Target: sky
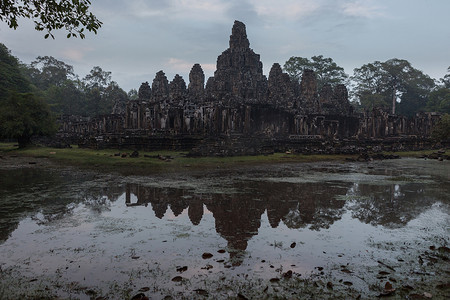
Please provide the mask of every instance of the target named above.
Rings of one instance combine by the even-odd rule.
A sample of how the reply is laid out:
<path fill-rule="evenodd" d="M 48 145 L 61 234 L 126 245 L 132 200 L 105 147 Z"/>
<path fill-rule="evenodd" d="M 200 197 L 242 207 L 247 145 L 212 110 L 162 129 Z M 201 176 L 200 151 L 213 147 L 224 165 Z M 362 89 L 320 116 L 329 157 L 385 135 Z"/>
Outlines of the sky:
<path fill-rule="evenodd" d="M 263 63 L 264 73 L 267 77 L 273 62 L 282 65 L 292 56 L 309 57 L 316 55 L 330 57 L 351 76 L 354 68 L 376 61 L 385 61 L 392 58 L 406 59 L 416 68 L 436 79 L 443 78 L 450 64 L 450 0 L 444 0 L 213 0 L 92 0 L 91 10 L 103 23 L 97 35 L 87 32 L 85 39 L 73 38 L 67 39 L 64 31 L 54 32 L 55 40 L 44 38 L 45 32 L 35 31 L 31 20 L 21 19 L 17 30 L 10 29 L 5 23 L 0 23 L 0 42 L 10 49 L 13 55 L 25 63 L 30 63 L 38 56 L 52 56 L 74 67 L 74 71 L 82 78 L 95 66 L 100 66 L 103 70 L 112 72 L 112 78 L 127 92 L 131 89 L 138 89 L 142 82 L 152 82 L 157 72 L 162 69 L 170 82 L 176 74 L 181 75 L 188 85 L 190 68 L 196 63 L 200 63 L 205 73 L 206 81 L 215 71 L 217 57 L 227 48 L 234 20 L 245 22 L 250 46 L 260 56 Z"/>

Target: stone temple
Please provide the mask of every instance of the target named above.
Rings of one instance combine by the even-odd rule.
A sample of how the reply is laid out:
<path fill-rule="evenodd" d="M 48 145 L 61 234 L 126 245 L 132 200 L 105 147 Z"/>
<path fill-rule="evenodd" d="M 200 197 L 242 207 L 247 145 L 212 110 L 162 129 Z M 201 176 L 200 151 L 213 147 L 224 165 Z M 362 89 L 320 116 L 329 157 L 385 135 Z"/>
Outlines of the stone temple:
<path fill-rule="evenodd" d="M 332 86 L 326 83 L 318 92 L 315 72 L 311 70 L 304 71 L 300 82 L 292 80 L 282 69 L 279 63 L 273 63 L 267 79 L 263 72 L 263 65 L 259 56 L 250 47 L 245 25 L 235 20 L 229 40 L 229 47 L 218 56 L 216 70 L 213 77 L 208 78 L 205 84 L 205 76 L 201 65 L 195 64 L 190 71 L 188 84 L 177 74 L 170 82 L 163 71 L 158 71 L 151 84 L 147 82 L 142 83 L 138 92 L 138 99 L 129 101 L 124 108 L 116 105 L 112 114 L 90 119 L 71 116 L 62 116 L 60 136 L 85 146 L 98 148 L 105 147 L 152 150 L 166 149 L 190 150 L 192 155 L 235 155 L 272 153 L 276 151 L 320 152 L 350 152 L 362 145 L 381 145 L 398 149 L 424 146 L 423 142 L 439 119 L 439 115 L 428 113 L 409 119 L 403 116 L 393 115 L 378 109 L 361 114 L 355 114 L 349 101 L 347 88 L 343 85 Z"/>

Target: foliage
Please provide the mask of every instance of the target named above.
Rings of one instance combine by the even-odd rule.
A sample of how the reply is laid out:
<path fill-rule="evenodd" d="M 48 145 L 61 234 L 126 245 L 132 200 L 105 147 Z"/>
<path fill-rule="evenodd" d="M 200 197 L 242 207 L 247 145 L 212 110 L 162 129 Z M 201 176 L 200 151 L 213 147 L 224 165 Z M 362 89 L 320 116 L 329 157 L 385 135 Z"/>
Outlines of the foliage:
<path fill-rule="evenodd" d="M 49 0 L 4 0 L 0 2 L 0 21 L 5 21 L 10 28 L 17 29 L 18 25 L 18 19 L 25 18 L 33 20 L 37 31 L 48 31 L 44 38 L 53 37 L 52 30 L 65 29 L 68 33 L 66 38 L 75 37 L 85 38 L 84 30 L 96 33 L 103 23 L 98 20 L 96 16 L 89 12 L 90 0 L 63 0 L 59 1 Z"/>
<path fill-rule="evenodd" d="M 426 106 L 426 110 L 429 111 L 445 113 L 450 113 L 450 88 L 442 87 L 440 87 L 430 93 L 428 101 Z"/>
<path fill-rule="evenodd" d="M 375 61 L 376 62 L 366 64 L 359 68 L 354 69 L 354 74 L 351 78 L 354 84 L 352 94 L 364 109 L 371 109 L 376 106 L 388 109 L 392 107 L 394 98 L 396 103 L 400 100 L 399 108 L 397 112 L 406 115 L 411 116 L 420 111 L 424 110 L 428 99 L 428 95 L 435 86 L 434 82 L 430 77 L 419 70 L 414 68 L 408 61 L 399 59 L 390 59 L 385 62 Z"/>
<path fill-rule="evenodd" d="M 445 87 L 449 89 L 450 89 L 450 65 L 447 69 L 447 73 L 441 80 L 444 86 Z"/>
<path fill-rule="evenodd" d="M 0 100 L 5 98 L 9 90 L 12 90 L 20 92 L 26 92 L 30 91 L 30 87 L 29 83 L 23 75 L 21 74 L 19 61 L 16 57 L 12 56 L 9 50 L 5 45 L 0 43 Z"/>
<path fill-rule="evenodd" d="M 330 58 L 325 58 L 321 55 L 311 57 L 311 61 L 307 58 L 299 57 L 292 57 L 284 64 L 283 68 L 289 75 L 292 79 L 299 81 L 305 69 L 310 69 L 314 71 L 317 77 L 318 90 L 320 90 L 324 84 L 328 83 L 333 85 L 338 84 L 345 84 L 348 79 L 348 75 L 345 73 L 343 68 L 339 66 Z"/>
<path fill-rule="evenodd" d="M 438 141 L 446 141 L 450 140 L 450 114 L 447 114 L 443 115 L 438 123 L 434 129 L 432 133 L 432 138 Z"/>
<path fill-rule="evenodd" d="M 87 74 L 83 80 L 87 87 L 90 89 L 96 88 L 100 90 L 105 90 L 106 86 L 110 84 L 111 80 L 111 72 L 105 71 L 103 71 L 101 67 L 97 66 L 96 66 L 89 72 L 91 73 Z"/>
<path fill-rule="evenodd" d="M 138 93 L 136 89 L 131 89 L 128 93 L 127 95 L 129 100 L 137 100 L 138 98 Z"/>
<path fill-rule="evenodd" d="M 103 71 L 101 67 L 95 66 L 83 80 L 84 90 L 86 98 L 86 106 L 85 113 L 90 116 L 109 114 L 112 112 L 113 108 L 116 103 L 120 106 L 125 106 L 125 104 L 128 99 L 126 92 L 122 90 L 116 82 L 111 80 L 111 72 L 107 71 Z"/>
<path fill-rule="evenodd" d="M 92 69 L 81 81 L 73 70 L 73 66 L 69 65 L 50 56 L 39 56 L 29 65 L 22 66 L 22 72 L 33 85 L 35 91 L 41 95 L 49 105 L 51 110 L 57 114 L 92 116 L 111 113 L 114 106 L 117 102 L 120 107 L 124 107 L 128 98 L 126 93 L 119 87 L 117 83 L 111 80 L 111 72 L 101 70 L 103 69 L 97 66 Z"/>
<path fill-rule="evenodd" d="M 39 135 L 49 135 L 55 132 L 56 126 L 49 109 L 45 102 L 34 94 L 30 93 L 21 93 L 11 92 L 8 97 L 0 102 L 2 108 L 0 111 L 0 136 L 4 138 L 16 138 L 19 143 L 19 147 L 26 147 L 30 142 L 32 136 Z"/>
<path fill-rule="evenodd" d="M 38 56 L 35 61 L 32 62 L 29 68 L 25 71 L 30 81 L 36 86 L 40 89 L 44 90 L 52 86 L 62 86 L 67 80 L 76 78 L 73 70 L 73 66 L 67 64 L 51 56 Z"/>
<path fill-rule="evenodd" d="M 84 115 L 85 96 L 83 92 L 79 87 L 79 81 L 66 80 L 63 84 L 59 86 L 53 85 L 45 91 L 45 98 L 50 107 L 52 111 L 58 114 L 75 115 Z"/>

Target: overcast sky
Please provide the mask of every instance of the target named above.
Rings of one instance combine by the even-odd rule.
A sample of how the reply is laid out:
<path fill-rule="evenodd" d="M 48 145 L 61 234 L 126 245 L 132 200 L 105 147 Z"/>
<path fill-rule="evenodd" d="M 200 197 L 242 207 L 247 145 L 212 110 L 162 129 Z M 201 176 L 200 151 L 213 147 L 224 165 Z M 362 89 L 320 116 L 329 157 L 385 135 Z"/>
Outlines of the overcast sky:
<path fill-rule="evenodd" d="M 38 56 L 52 56 L 73 66 L 77 74 L 83 77 L 95 66 L 100 66 L 103 70 L 112 72 L 112 78 L 125 90 L 138 89 L 141 83 L 147 81 L 151 83 L 157 71 L 164 70 L 170 82 L 176 74 L 181 74 L 188 85 L 188 75 L 193 63 L 200 63 L 207 78 L 213 75 L 217 57 L 227 48 L 234 19 L 245 23 L 251 48 L 261 56 L 266 76 L 274 62 L 282 64 L 292 56 L 310 57 L 316 55 L 330 57 L 351 76 L 353 69 L 377 60 L 382 61 L 392 58 L 406 59 L 416 68 L 436 79 L 442 78 L 450 65 L 450 0 L 237 0 L 126 0 L 92 0 L 91 11 L 104 23 L 97 35 L 88 32 L 84 40 L 77 38 L 67 39 L 65 32 L 55 33 L 56 40 L 44 39 L 44 33 L 35 31 L 32 21 L 22 20 L 17 30 L 9 29 L 4 23 L 0 23 L 0 39 L 22 62 L 29 63 Z"/>

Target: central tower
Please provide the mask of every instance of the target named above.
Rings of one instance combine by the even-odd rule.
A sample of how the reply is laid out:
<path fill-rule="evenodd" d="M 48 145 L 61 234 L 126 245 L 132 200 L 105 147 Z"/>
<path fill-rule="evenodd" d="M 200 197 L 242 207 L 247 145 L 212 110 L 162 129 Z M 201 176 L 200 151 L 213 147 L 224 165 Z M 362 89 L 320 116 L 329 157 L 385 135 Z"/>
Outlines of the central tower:
<path fill-rule="evenodd" d="M 263 66 L 260 60 L 260 55 L 255 53 L 250 47 L 249 41 L 247 37 L 245 24 L 235 20 L 229 42 L 229 48 L 222 52 L 217 61 L 217 68 L 212 79 L 208 80 L 207 89 L 218 101 L 231 100 L 262 101 L 266 95 L 267 89 L 267 80 L 263 73 Z"/>

